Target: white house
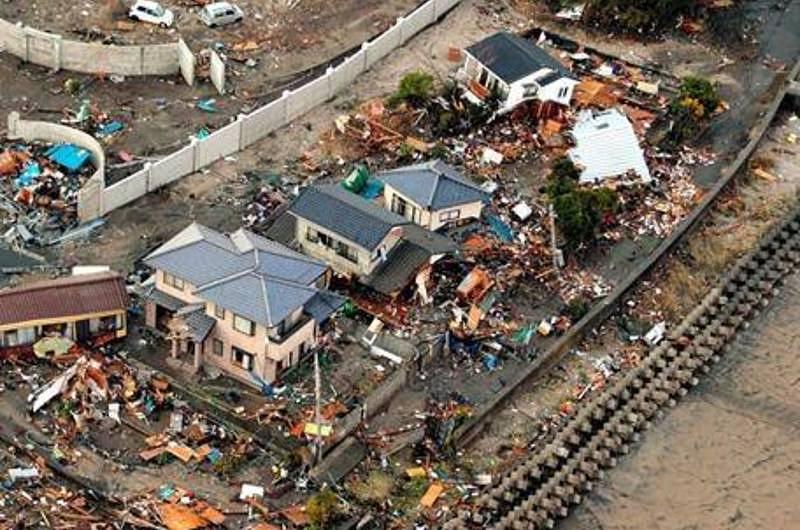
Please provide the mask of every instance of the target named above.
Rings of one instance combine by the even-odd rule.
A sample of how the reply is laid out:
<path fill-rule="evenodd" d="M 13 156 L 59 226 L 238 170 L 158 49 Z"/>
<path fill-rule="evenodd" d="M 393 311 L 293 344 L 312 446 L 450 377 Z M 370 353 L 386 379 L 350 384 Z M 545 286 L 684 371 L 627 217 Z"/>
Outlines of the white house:
<path fill-rule="evenodd" d="M 620 176 L 630 172 L 637 174 L 645 182 L 650 182 L 651 176 L 644 154 L 632 125 L 625 115 L 616 108 L 599 112 L 587 110 L 580 113 L 571 134 L 577 146 L 568 152 L 569 158 L 583 171 L 579 180 L 583 183 L 595 183 L 610 177 Z"/>
<path fill-rule="evenodd" d="M 574 88 L 579 83 L 563 65 L 544 50 L 533 43 L 507 32 L 499 32 L 465 49 L 465 62 L 457 75 L 466 82 L 468 88 L 467 97 L 476 102 L 482 101 L 493 91 L 497 91 L 502 98 L 500 112 L 508 112 L 524 101 L 536 99 L 545 102 L 552 101 L 566 106 L 570 104 Z"/>

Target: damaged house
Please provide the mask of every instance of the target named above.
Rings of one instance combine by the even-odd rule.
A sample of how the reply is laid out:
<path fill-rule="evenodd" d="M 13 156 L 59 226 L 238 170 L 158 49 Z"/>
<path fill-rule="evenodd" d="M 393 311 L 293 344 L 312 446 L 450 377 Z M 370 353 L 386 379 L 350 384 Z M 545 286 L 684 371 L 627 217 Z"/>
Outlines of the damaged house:
<path fill-rule="evenodd" d="M 123 277 L 111 271 L 91 274 L 78 275 L 33 283 L 0 291 L 0 348 L 5 348 L 31 345 L 43 337 L 52 336 L 65 337 L 77 342 L 85 343 L 100 339 L 123 338 L 127 333 L 127 317 L 128 298 Z"/>
<path fill-rule="evenodd" d="M 526 101 L 536 100 L 569 106 L 575 86 L 579 83 L 565 67 L 542 48 L 527 40 L 508 32 L 499 32 L 465 49 L 465 61 L 457 76 L 467 84 L 467 97 L 478 103 L 486 99 L 494 92 L 500 96 L 500 113 L 507 112 Z"/>
<path fill-rule="evenodd" d="M 632 124 L 624 114 L 616 108 L 600 112 L 588 110 L 580 112 L 571 133 L 576 146 L 568 152 L 569 159 L 582 170 L 580 183 L 597 183 L 607 178 L 618 177 L 633 172 L 644 182 L 651 182 L 651 175 L 644 154 Z"/>
<path fill-rule="evenodd" d="M 450 239 L 414 224 L 408 219 L 348 191 L 339 185 L 316 185 L 305 188 L 268 232 L 271 237 L 284 243 L 298 245 L 306 254 L 325 261 L 339 274 L 357 279 L 363 284 L 382 294 L 393 296 L 411 283 L 417 274 L 443 256 L 456 250 L 456 246 Z"/>
<path fill-rule="evenodd" d="M 484 203 L 488 196 L 482 189 L 468 181 L 453 167 L 440 160 L 434 160 L 427 163 L 403 167 L 378 174 L 376 178 L 384 183 L 384 204 L 393 212 L 429 230 L 436 230 L 445 225 L 480 218 Z"/>
<path fill-rule="evenodd" d="M 186 353 L 192 357 L 195 370 L 207 363 L 248 384 L 257 385 L 274 381 L 286 369 L 296 364 L 315 345 L 321 334 L 321 325 L 343 304 L 344 299 L 325 290 L 330 275 L 325 264 L 243 229 L 226 236 L 194 222 L 144 259 L 145 263 L 155 270 L 155 284 L 146 296 L 146 321 L 149 326 L 167 330 L 174 358 Z"/>

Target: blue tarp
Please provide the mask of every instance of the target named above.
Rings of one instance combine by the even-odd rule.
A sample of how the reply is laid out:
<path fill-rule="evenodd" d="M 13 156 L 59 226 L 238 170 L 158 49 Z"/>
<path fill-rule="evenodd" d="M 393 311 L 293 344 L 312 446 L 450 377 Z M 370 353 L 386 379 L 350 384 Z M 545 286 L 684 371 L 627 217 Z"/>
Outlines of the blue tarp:
<path fill-rule="evenodd" d="M 104 137 L 112 135 L 124 129 L 124 124 L 118 121 L 111 121 L 99 127 L 96 132 L 96 136 Z"/>
<path fill-rule="evenodd" d="M 384 187 L 384 183 L 379 180 L 370 177 L 366 184 L 361 191 L 360 195 L 366 199 L 373 200 L 382 195 Z"/>
<path fill-rule="evenodd" d="M 51 147 L 46 153 L 46 156 L 52 161 L 61 167 L 72 172 L 77 172 L 88 162 L 91 157 L 91 153 L 87 150 L 71 144 L 62 144 Z"/>
<path fill-rule="evenodd" d="M 38 163 L 34 161 L 28 163 L 24 170 L 14 182 L 17 187 L 24 187 L 31 186 L 41 175 L 41 169 Z"/>
<path fill-rule="evenodd" d="M 499 217 L 492 215 L 487 215 L 487 221 L 493 232 L 505 242 L 512 242 L 514 238 L 514 233 L 511 227 L 500 219 Z"/>

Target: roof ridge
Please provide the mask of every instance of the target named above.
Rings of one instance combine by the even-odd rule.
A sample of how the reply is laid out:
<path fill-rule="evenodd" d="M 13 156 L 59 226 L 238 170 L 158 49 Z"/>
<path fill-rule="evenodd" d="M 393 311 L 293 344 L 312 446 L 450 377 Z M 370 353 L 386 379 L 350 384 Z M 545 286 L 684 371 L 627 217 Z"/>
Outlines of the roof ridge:
<path fill-rule="evenodd" d="M 266 320 L 269 324 L 273 324 L 270 308 L 269 297 L 267 288 L 266 283 L 266 278 L 254 273 L 258 277 L 262 292 L 263 301 L 266 314 Z"/>
<path fill-rule="evenodd" d="M 97 283 L 106 280 L 123 280 L 123 277 L 118 273 L 114 271 L 104 271 L 95 273 L 64 276 L 36 281 L 29 284 L 0 289 L 0 297 L 10 294 L 17 294 L 27 292 L 53 288 L 54 287 L 78 284 L 84 284 Z"/>
<path fill-rule="evenodd" d="M 197 222 L 193 221 L 192 223 L 179 232 L 148 255 L 145 259 L 150 259 L 165 256 L 201 242 L 206 242 L 233 255 L 240 255 L 243 253 L 234 253 L 228 248 L 221 246 L 207 237 L 202 230 L 207 230 L 227 239 L 236 248 L 236 244 L 231 240 L 230 235 L 219 231 Z M 158 252 L 160 248 L 167 244 L 184 232 L 195 225 L 200 228 L 200 239 L 185 243 L 162 252 Z"/>
<path fill-rule="evenodd" d="M 227 275 L 217 279 L 211 281 L 207 283 L 196 287 L 194 292 L 197 293 L 218 286 L 233 280 L 238 279 L 246 275 L 251 273 L 255 273 L 255 267 L 250 267 L 241 271 Z"/>

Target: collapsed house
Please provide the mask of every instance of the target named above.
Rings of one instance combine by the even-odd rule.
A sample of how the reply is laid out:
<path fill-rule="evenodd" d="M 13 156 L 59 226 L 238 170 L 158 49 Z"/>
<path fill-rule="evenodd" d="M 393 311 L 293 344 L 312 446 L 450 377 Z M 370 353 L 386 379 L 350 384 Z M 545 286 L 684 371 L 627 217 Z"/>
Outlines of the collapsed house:
<path fill-rule="evenodd" d="M 322 326 L 344 302 L 343 298 L 326 291 L 330 272 L 325 264 L 243 229 L 226 236 L 194 222 L 144 259 L 145 263 L 155 270 L 155 283 L 146 295 L 146 324 L 168 332 L 173 357 L 189 354 L 196 370 L 207 363 L 248 384 L 258 386 L 274 381 L 286 369 L 294 365 L 316 345 L 322 333 Z"/>
<path fill-rule="evenodd" d="M 110 272 L 91 273 L 38 282 L 23 286 L 0 291 L 0 347 L 5 348 L 30 346 L 43 337 L 64 337 L 77 342 L 90 342 L 100 339 L 104 341 L 124 337 L 127 333 L 127 318 L 128 298 L 123 278 L 118 274 Z"/>
<path fill-rule="evenodd" d="M 286 244 L 297 244 L 304 253 L 327 262 L 338 274 L 357 279 L 363 284 L 382 294 L 395 295 L 412 281 L 419 272 L 445 255 L 456 251 L 456 245 L 448 238 L 414 224 L 408 219 L 348 191 L 339 185 L 316 185 L 307 188 L 294 200 L 287 210 L 269 230 L 268 235 Z"/>
<path fill-rule="evenodd" d="M 574 89 L 578 82 L 564 66 L 540 47 L 526 40 L 508 32 L 499 32 L 465 49 L 465 61 L 457 76 L 467 84 L 467 97 L 477 103 L 484 101 L 494 93 L 500 96 L 500 113 L 508 112 L 525 101 L 534 100 L 545 102 L 554 102 L 568 107 Z"/>
<path fill-rule="evenodd" d="M 596 183 L 608 178 L 622 176 L 632 171 L 645 182 L 651 182 L 651 175 L 641 146 L 631 123 L 623 113 L 616 108 L 600 112 L 587 110 L 580 113 L 571 132 L 576 145 L 567 155 L 581 170 L 580 183 Z"/>
<path fill-rule="evenodd" d="M 375 176 L 384 184 L 384 204 L 394 213 L 430 230 L 436 230 L 443 226 L 472 219 L 479 219 L 488 194 L 479 187 L 468 181 L 453 167 L 440 160 L 399 168 L 381 173 Z"/>

